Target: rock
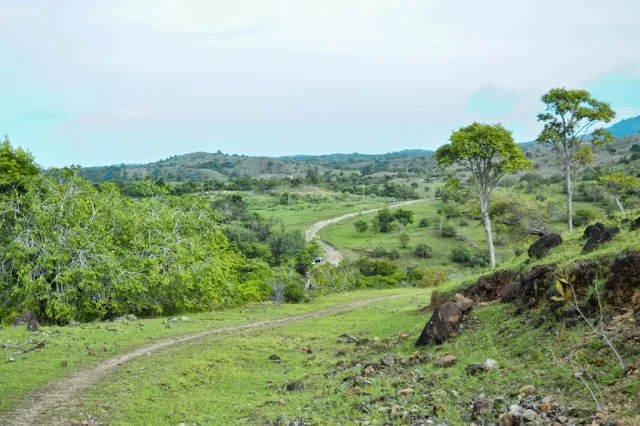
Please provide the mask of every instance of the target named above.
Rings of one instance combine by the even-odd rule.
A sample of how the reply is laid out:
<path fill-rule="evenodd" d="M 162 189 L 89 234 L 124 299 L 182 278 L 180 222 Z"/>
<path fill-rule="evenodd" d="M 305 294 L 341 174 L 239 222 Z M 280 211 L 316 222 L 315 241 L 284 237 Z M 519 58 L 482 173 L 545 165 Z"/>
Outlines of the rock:
<path fill-rule="evenodd" d="M 590 237 L 583 248 L 581 253 L 584 254 L 588 253 L 594 250 L 603 244 L 612 240 L 619 233 L 620 229 L 617 227 L 611 227 L 607 228 L 601 232 Z"/>
<path fill-rule="evenodd" d="M 70 322 L 69 320 L 68 326 L 70 327 L 74 327 L 82 325 L 80 324 L 82 323 L 78 322 L 72 320 Z"/>
<path fill-rule="evenodd" d="M 563 241 L 560 235 L 556 233 L 551 233 L 542 236 L 530 246 L 528 250 L 528 254 L 529 258 L 534 259 L 539 259 L 543 257 L 553 248 L 562 244 Z"/>
<path fill-rule="evenodd" d="M 346 356 L 347 354 L 348 353 L 344 350 L 337 350 L 334 354 L 334 355 L 339 357 L 342 356 Z"/>
<path fill-rule="evenodd" d="M 391 355 L 386 355 L 382 356 L 380 363 L 387 366 L 391 366 L 395 364 L 395 357 Z"/>
<path fill-rule="evenodd" d="M 456 362 L 457 361 L 457 357 L 453 355 L 446 355 L 446 356 L 438 358 L 437 358 L 435 362 L 437 366 L 444 367 L 449 367 L 453 366 Z"/>
<path fill-rule="evenodd" d="M 408 339 L 409 339 L 410 335 L 407 333 L 403 333 L 399 335 L 399 339 L 402 341 L 404 341 Z"/>
<path fill-rule="evenodd" d="M 126 316 L 127 320 L 129 320 L 133 321 L 137 320 L 137 317 L 135 315 L 131 314 L 127 315 Z"/>
<path fill-rule="evenodd" d="M 536 420 L 537 418 L 538 417 L 536 412 L 530 409 L 526 409 L 522 414 L 522 417 L 528 421 L 532 422 Z"/>
<path fill-rule="evenodd" d="M 355 343 L 358 339 L 347 334 L 343 333 L 337 338 L 337 342 L 340 343 Z"/>
<path fill-rule="evenodd" d="M 61 367 L 66 367 L 68 366 L 68 362 L 66 361 L 62 361 L 61 363 Z"/>
<path fill-rule="evenodd" d="M 478 400 L 477 400 L 472 403 L 473 408 L 472 410 L 474 415 L 481 415 L 491 411 L 492 403 L 491 399 L 483 398 Z"/>
<path fill-rule="evenodd" d="M 34 319 L 30 321 L 27 326 L 27 330 L 32 331 L 39 331 L 40 326 L 37 320 Z"/>
<path fill-rule="evenodd" d="M 555 277 L 556 271 L 553 267 L 546 265 L 538 265 L 525 272 L 521 278 L 518 297 L 525 303 L 529 301 L 531 297 L 538 299 L 547 292 L 548 288 L 555 283 Z"/>
<path fill-rule="evenodd" d="M 361 388 L 357 386 L 355 386 L 347 391 L 345 395 L 347 396 L 354 395 L 359 395 L 363 392 L 361 392 Z"/>
<path fill-rule="evenodd" d="M 274 354 L 268 357 L 269 361 L 276 363 L 280 363 L 281 362 L 281 358 L 278 355 Z"/>
<path fill-rule="evenodd" d="M 303 383 L 299 381 L 295 381 L 288 384 L 287 383 L 286 390 L 291 392 L 293 391 L 296 391 L 304 389 L 304 385 Z"/>
<path fill-rule="evenodd" d="M 122 323 L 127 322 L 127 320 L 126 316 L 117 316 L 119 317 L 114 317 L 111 321 L 115 323 Z"/>
<path fill-rule="evenodd" d="M 508 413 L 501 415 L 498 420 L 498 425 L 501 426 L 513 426 L 516 424 L 516 420 L 514 416 Z"/>
<path fill-rule="evenodd" d="M 370 364 L 367 364 L 362 371 L 362 375 L 365 376 L 367 376 L 373 374 L 376 370 L 374 366 Z"/>
<path fill-rule="evenodd" d="M 520 405 L 514 404 L 509 407 L 509 414 L 516 416 L 520 416 L 524 410 Z"/>
<path fill-rule="evenodd" d="M 465 313 L 470 309 L 471 309 L 474 303 L 474 301 L 466 297 L 461 294 L 457 293 L 454 297 L 453 301 L 458 305 L 463 313 Z"/>
<path fill-rule="evenodd" d="M 487 358 L 484 364 L 487 369 L 492 369 L 497 368 L 497 362 L 494 360 L 490 358 Z"/>
<path fill-rule="evenodd" d="M 465 371 L 467 374 L 474 375 L 478 375 L 476 374 L 487 372 L 489 369 L 483 364 L 470 364 L 465 367 Z"/>
<path fill-rule="evenodd" d="M 413 389 L 409 387 L 410 388 L 406 388 L 399 391 L 398 393 L 401 395 L 407 396 L 412 394 L 414 391 Z"/>
<path fill-rule="evenodd" d="M 564 424 L 568 423 L 569 419 L 568 417 L 564 416 L 558 416 L 556 419 L 559 423 Z"/>
<path fill-rule="evenodd" d="M 447 302 L 438 306 L 427 323 L 415 344 L 417 346 L 425 346 L 432 342 L 439 344 L 445 341 L 454 333 L 459 331 L 463 319 L 464 313 L 459 303 L 453 302 Z"/>
<path fill-rule="evenodd" d="M 604 297 L 605 301 L 610 304 L 616 306 L 620 306 L 633 305 L 633 296 L 640 287 L 640 252 L 630 252 L 617 258 L 613 263 L 610 269 L 609 277 L 604 286 L 606 291 Z M 640 306 L 634 306 L 636 312 L 640 312 Z"/>
<path fill-rule="evenodd" d="M 32 312 L 31 311 L 27 311 L 15 318 L 13 322 L 13 325 L 17 326 L 21 326 L 28 325 L 30 322 L 35 320 L 37 323 L 38 319 L 37 316 Z"/>
<path fill-rule="evenodd" d="M 631 225 L 630 230 L 633 230 L 632 231 L 640 229 L 640 218 L 639 216 L 636 220 L 632 221 Z"/>
<path fill-rule="evenodd" d="M 584 237 L 589 238 L 604 231 L 607 228 L 600 222 L 587 226 L 584 232 Z"/>
<path fill-rule="evenodd" d="M 480 277 L 476 285 L 466 288 L 463 293 L 467 297 L 471 298 L 476 302 L 488 302 L 502 299 L 507 288 L 511 285 L 518 282 L 519 275 L 517 272 L 508 270 L 502 270 L 491 274 Z"/>
<path fill-rule="evenodd" d="M 519 394 L 523 396 L 525 396 L 531 394 L 535 392 L 535 387 L 532 385 L 526 385 L 522 387 L 521 387 L 519 391 Z"/>
<path fill-rule="evenodd" d="M 8 362 L 10 362 L 10 363 L 15 361 L 15 359 L 14 358 L 10 358 L 9 357 Z"/>
<path fill-rule="evenodd" d="M 180 321 L 184 322 L 188 322 L 189 320 L 190 319 L 186 316 L 182 316 L 180 319 Z"/>

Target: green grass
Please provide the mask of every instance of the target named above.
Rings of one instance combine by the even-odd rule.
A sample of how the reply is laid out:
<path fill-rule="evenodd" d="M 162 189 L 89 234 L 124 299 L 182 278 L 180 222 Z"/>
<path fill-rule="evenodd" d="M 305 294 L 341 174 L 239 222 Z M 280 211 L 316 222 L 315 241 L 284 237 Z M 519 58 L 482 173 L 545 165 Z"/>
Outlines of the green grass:
<path fill-rule="evenodd" d="M 28 393 L 47 383 L 80 370 L 100 361 L 157 339 L 190 333 L 258 320 L 275 319 L 348 303 L 356 300 L 412 292 L 408 289 L 359 291 L 316 298 L 305 304 L 276 306 L 269 303 L 248 305 L 243 307 L 211 312 L 188 314 L 189 322 L 173 322 L 170 329 L 165 328 L 165 318 L 145 319 L 130 321 L 126 324 L 112 323 L 91 323 L 76 327 L 43 326 L 39 333 L 31 333 L 24 327 L 0 327 L 0 412 L 9 410 L 22 400 Z M 21 352 L 34 346 L 34 342 L 47 341 L 45 349 L 25 353 Z M 94 349 L 96 355 L 88 355 Z M 13 358 L 15 362 L 8 362 L 9 358 Z M 63 367 L 62 362 L 66 362 L 67 366 Z"/>
<path fill-rule="evenodd" d="M 320 425 L 353 424 L 365 420 L 378 424 L 408 424 L 400 419 L 391 419 L 380 407 L 390 408 L 397 404 L 420 415 L 432 417 L 434 405 L 445 406 L 445 412 L 435 421 L 453 425 L 470 424 L 470 403 L 481 394 L 494 400 L 493 420 L 510 405 L 517 402 L 517 394 L 522 385 L 535 385 L 538 397 L 553 396 L 555 404 L 590 410 L 593 404 L 579 382 L 563 369 L 551 354 L 557 325 L 535 328 L 535 317 L 512 317 L 509 305 L 491 305 L 473 312 L 469 327 L 458 337 L 443 345 L 421 350 L 424 355 L 455 354 L 458 359 L 455 366 L 448 369 L 438 368 L 432 362 L 411 366 L 396 365 L 393 369 L 362 378 L 361 372 L 365 363 L 378 361 L 386 353 L 405 358 L 414 351 L 413 344 L 429 316 L 417 310 L 428 302 L 428 295 L 380 302 L 348 313 L 290 325 L 269 331 L 202 341 L 139 359 L 127 365 L 115 375 L 103 380 L 91 392 L 83 411 L 113 425 L 146 424 L 162 425 L 193 424 L 205 425 L 264 424 L 285 415 L 289 420 L 303 418 Z M 478 376 L 470 376 L 463 371 L 467 364 L 484 362 L 488 357 L 496 360 L 501 369 Z M 335 340 L 343 332 L 373 342 L 364 346 L 339 343 Z M 305 389 L 290 393 L 284 389 L 291 381 L 302 381 Z M 354 386 L 354 379 L 365 394 L 348 396 L 346 392 Z M 568 331 L 568 338 L 582 336 L 584 329 L 577 327 Z M 357 365 L 340 368 L 335 365 L 341 361 L 356 361 Z M 274 353 L 281 357 L 282 364 L 274 364 L 267 359 Z M 400 389 L 413 388 L 413 393 L 407 397 L 397 395 Z M 624 385 L 627 391 L 638 386 L 636 379 Z M 615 365 L 608 362 L 599 369 L 605 373 Z M 399 341 L 400 333 L 408 333 L 411 337 L 404 342 Z M 369 401 L 384 396 L 389 400 L 374 404 Z M 596 344 L 588 355 L 596 355 L 601 346 Z M 346 356 L 337 356 L 336 350 L 346 350 Z M 369 407 L 368 413 L 358 409 L 362 404 Z M 380 339 L 390 339 L 390 344 L 376 343 Z M 631 409 L 630 416 L 638 415 L 637 410 Z"/>

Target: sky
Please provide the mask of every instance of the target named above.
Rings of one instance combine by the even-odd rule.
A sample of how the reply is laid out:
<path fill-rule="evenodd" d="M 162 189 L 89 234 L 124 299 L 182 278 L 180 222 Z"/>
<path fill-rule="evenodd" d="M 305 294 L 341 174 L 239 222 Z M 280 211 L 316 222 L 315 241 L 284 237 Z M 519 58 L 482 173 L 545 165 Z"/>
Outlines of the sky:
<path fill-rule="evenodd" d="M 157 161 L 172 155 L 200 151 L 272 156 L 342 152 L 380 153 L 408 148 L 434 149 L 447 141 L 451 131 L 474 121 L 505 124 L 517 141 L 533 141 L 540 129 L 535 117 L 543 108 L 539 97 L 553 87 L 583 88 L 612 105 L 620 119 L 640 114 L 640 34 L 637 30 L 640 3 L 636 0 L 392 0 L 0 0 L 0 135 L 7 134 L 14 145 L 30 150 L 43 167 L 79 164 L 84 166 Z"/>

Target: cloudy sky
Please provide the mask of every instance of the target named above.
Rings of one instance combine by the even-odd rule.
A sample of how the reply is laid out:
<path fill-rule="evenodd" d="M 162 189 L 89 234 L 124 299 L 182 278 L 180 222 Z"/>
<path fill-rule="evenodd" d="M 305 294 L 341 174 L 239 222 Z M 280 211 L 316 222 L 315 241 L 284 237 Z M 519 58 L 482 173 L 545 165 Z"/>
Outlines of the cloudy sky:
<path fill-rule="evenodd" d="M 7 134 L 14 144 L 30 149 L 44 167 L 72 164 L 92 165 L 145 162 L 193 151 L 214 151 L 271 156 L 301 153 L 359 152 L 376 153 L 408 148 L 432 149 L 445 142 L 451 131 L 472 121 L 503 122 L 520 142 L 534 139 L 539 128 L 535 116 L 541 109 L 540 96 L 551 87 L 587 88 L 599 99 L 610 102 L 621 118 L 640 114 L 640 33 L 637 29 L 640 2 L 633 0 L 341 0 L 0 0 L 0 134 Z"/>

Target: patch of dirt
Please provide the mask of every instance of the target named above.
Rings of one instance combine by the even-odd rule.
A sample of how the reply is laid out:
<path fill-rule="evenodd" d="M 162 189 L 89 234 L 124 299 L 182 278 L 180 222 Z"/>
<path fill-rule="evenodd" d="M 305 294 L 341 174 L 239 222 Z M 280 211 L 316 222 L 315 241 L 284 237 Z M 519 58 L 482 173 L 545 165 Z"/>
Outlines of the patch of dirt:
<path fill-rule="evenodd" d="M 145 345 L 126 353 L 108 359 L 87 369 L 61 379 L 41 389 L 29 397 L 22 406 L 12 412 L 0 416 L 0 424 L 7 426 L 26 426 L 46 424 L 53 426 L 69 425 L 69 420 L 63 417 L 76 407 L 79 403 L 86 390 L 103 377 L 113 372 L 125 363 L 154 352 L 176 345 L 182 344 L 203 338 L 219 338 L 246 333 L 262 329 L 274 328 L 301 321 L 337 314 L 365 306 L 371 303 L 402 297 L 426 294 L 428 291 L 389 296 L 360 300 L 336 307 L 324 309 L 308 313 L 275 320 L 268 320 L 248 323 L 214 329 L 186 335 L 173 337 L 161 340 Z"/>

